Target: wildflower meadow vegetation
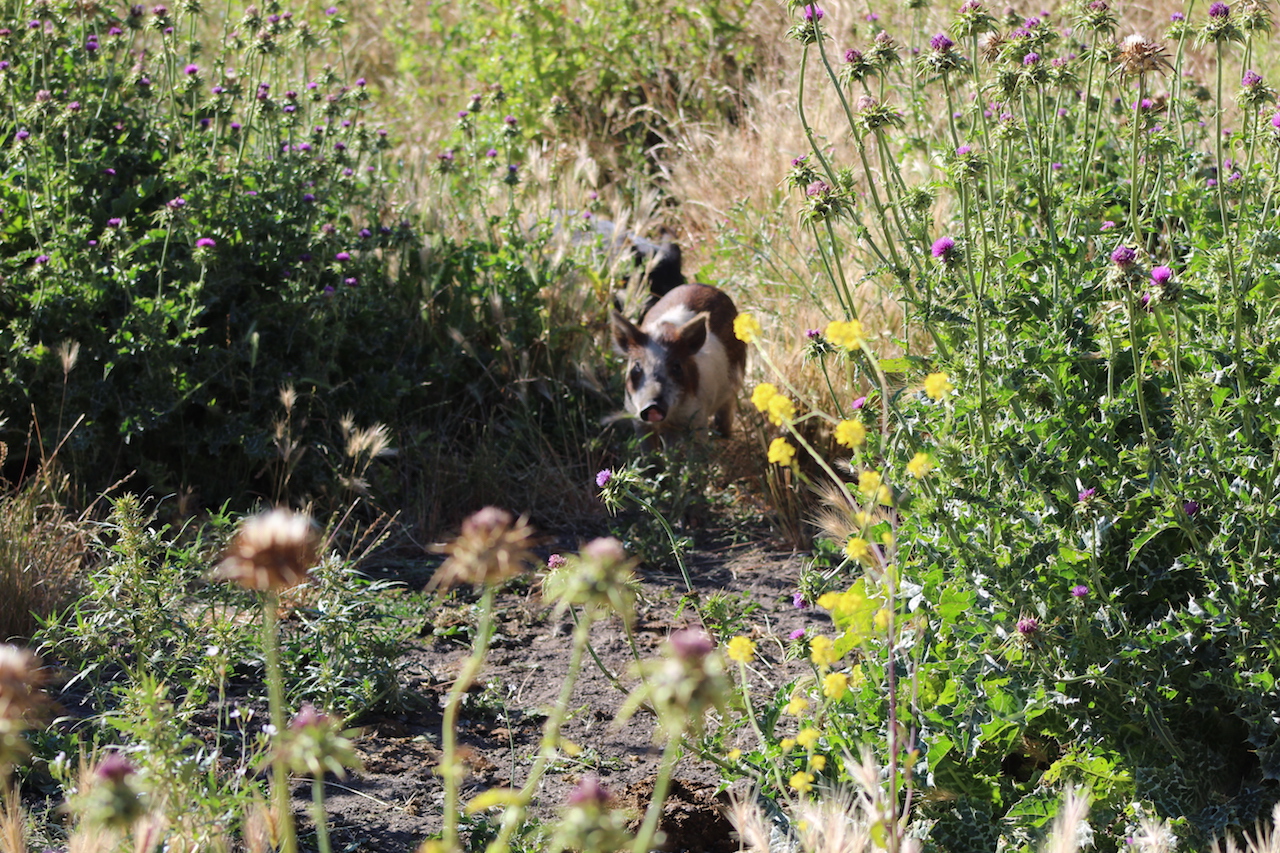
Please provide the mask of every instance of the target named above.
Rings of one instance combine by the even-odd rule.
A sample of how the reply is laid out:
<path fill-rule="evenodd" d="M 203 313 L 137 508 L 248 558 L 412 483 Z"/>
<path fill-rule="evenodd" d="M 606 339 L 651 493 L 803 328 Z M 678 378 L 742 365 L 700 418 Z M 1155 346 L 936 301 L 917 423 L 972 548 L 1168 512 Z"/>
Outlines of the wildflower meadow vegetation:
<path fill-rule="evenodd" d="M 982 2 L 543 2 L 129 5 L 98 0 L 0 0 L 0 625 L 0 850 L 331 850 L 326 785 L 360 771 L 362 722 L 387 711 L 424 715 L 396 663 L 435 612 L 466 613 L 449 631 L 466 646 L 439 705 L 437 795 L 421 804 L 423 853 L 655 850 L 677 766 L 701 762 L 730 790 L 741 848 L 756 851 L 1280 850 L 1280 576 L 1280 114 L 1272 15 L 1265 2 L 1068 2 L 1004 7 Z M 647 283 L 629 248 L 662 226 L 680 235 L 687 274 L 729 292 L 751 360 L 734 439 L 689 436 L 654 452 L 620 422 L 621 366 L 608 345 L 608 310 L 617 297 L 634 317 Z M 507 785 L 476 791 L 458 737 L 513 588 L 568 624 L 566 677 Z M 575 748 L 560 735 L 603 625 L 627 638 L 633 666 L 611 673 L 618 722 L 652 731 L 659 750 L 648 804 L 625 813 L 598 774 L 581 774 L 564 802 L 547 802 L 546 787 Z M 786 606 L 808 613 L 807 627 L 783 634 L 741 597 L 696 594 L 696 558 L 714 530 L 805 555 Z M 640 575 L 671 567 L 680 608 L 658 656 L 642 655 L 634 634 Z M 552 554 L 537 530 L 582 543 Z M 426 589 L 396 575 L 428 566 Z"/>

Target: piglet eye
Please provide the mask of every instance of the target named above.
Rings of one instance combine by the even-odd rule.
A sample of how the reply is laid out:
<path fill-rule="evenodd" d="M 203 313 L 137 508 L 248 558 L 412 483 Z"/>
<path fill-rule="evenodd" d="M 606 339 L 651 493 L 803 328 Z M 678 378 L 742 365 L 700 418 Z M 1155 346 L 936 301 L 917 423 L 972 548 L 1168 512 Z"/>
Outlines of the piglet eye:
<path fill-rule="evenodd" d="M 678 381 L 683 378 L 683 365 L 679 362 L 670 364 L 669 371 L 672 378 Z"/>
<path fill-rule="evenodd" d="M 632 382 L 638 384 L 644 378 L 644 372 L 643 368 L 639 362 L 633 362 L 630 369 L 629 375 Z"/>

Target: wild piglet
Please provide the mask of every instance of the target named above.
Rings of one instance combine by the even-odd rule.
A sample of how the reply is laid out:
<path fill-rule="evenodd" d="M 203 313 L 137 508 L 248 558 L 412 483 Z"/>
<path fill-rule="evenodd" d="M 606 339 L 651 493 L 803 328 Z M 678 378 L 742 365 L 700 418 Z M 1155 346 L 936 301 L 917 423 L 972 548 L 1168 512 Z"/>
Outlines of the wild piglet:
<path fill-rule="evenodd" d="M 626 408 L 640 420 L 642 429 L 659 438 L 684 430 L 705 428 L 712 422 L 719 433 L 727 438 L 732 432 L 737 396 L 743 382 L 746 360 L 746 345 L 733 334 L 733 322 L 738 312 L 731 299 L 723 292 L 706 284 L 686 283 L 673 288 L 649 308 L 638 327 L 615 309 L 612 313 L 612 333 L 616 349 L 627 358 Z"/>

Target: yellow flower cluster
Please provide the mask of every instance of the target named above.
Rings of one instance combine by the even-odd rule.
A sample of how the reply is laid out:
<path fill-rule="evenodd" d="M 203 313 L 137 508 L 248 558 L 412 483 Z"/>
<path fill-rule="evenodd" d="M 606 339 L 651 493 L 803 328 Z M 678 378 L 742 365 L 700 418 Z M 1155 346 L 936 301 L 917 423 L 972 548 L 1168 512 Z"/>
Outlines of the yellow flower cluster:
<path fill-rule="evenodd" d="M 858 536 L 853 536 L 848 539 L 843 553 L 852 560 L 862 562 L 868 561 L 871 556 L 871 552 L 868 541 L 863 538 Z"/>
<path fill-rule="evenodd" d="M 924 389 L 927 396 L 935 400 L 940 400 L 954 389 L 954 385 L 950 383 L 948 374 L 940 372 L 935 372 L 927 375 L 924 382 Z"/>
<path fill-rule="evenodd" d="M 872 470 L 860 472 L 858 483 L 858 489 L 865 497 L 885 506 L 892 506 L 892 491 L 882 483 L 882 477 L 879 472 Z"/>
<path fill-rule="evenodd" d="M 760 335 L 762 331 L 760 324 L 751 314 L 743 313 L 737 315 L 734 320 L 733 327 L 734 333 L 738 340 L 749 344 L 754 342 Z"/>
<path fill-rule="evenodd" d="M 845 673 L 837 672 L 833 672 L 827 674 L 823 679 L 823 694 L 826 698 L 836 701 L 840 700 L 848 689 L 848 677 Z"/>
<path fill-rule="evenodd" d="M 807 794 L 813 789 L 813 783 L 815 778 L 813 774 L 803 771 L 798 771 L 790 777 L 789 783 L 791 787 L 801 794 Z"/>
<path fill-rule="evenodd" d="M 755 643 L 750 639 L 744 636 L 739 635 L 731 639 L 728 644 L 727 653 L 730 659 L 743 664 L 750 663 L 753 659 L 756 648 Z"/>
<path fill-rule="evenodd" d="M 802 696 L 797 694 L 792 696 L 788 703 L 784 708 L 784 713 L 793 716 L 800 716 L 808 708 L 810 703 Z"/>
<path fill-rule="evenodd" d="M 858 349 L 863 345 L 865 338 L 863 326 L 857 319 L 847 321 L 833 321 L 827 327 L 825 333 L 826 339 L 837 346 L 850 350 Z"/>
<path fill-rule="evenodd" d="M 810 642 L 810 659 L 818 667 L 828 667 L 835 663 L 840 656 L 835 650 L 833 640 L 823 635 L 817 635 Z"/>
<path fill-rule="evenodd" d="M 811 727 L 807 727 L 798 733 L 795 739 L 797 744 L 807 751 L 812 750 L 817 743 L 820 737 L 820 733 L 815 729 Z"/>
<path fill-rule="evenodd" d="M 791 465 L 797 452 L 795 447 L 788 442 L 783 438 L 779 437 L 772 440 L 768 450 L 768 461 L 773 464 L 778 464 L 786 466 Z"/>
<path fill-rule="evenodd" d="M 866 429 L 860 421 L 854 420 L 841 420 L 835 428 L 835 441 L 840 445 L 851 448 L 859 447 L 865 443 L 867 433 Z"/>
<path fill-rule="evenodd" d="M 796 412 L 796 408 L 793 402 L 783 394 L 776 394 L 768 401 L 767 414 L 770 421 L 776 426 L 781 426 L 785 423 L 794 420 Z"/>
<path fill-rule="evenodd" d="M 922 479 L 935 466 L 929 454 L 922 452 L 917 452 L 908 463 L 906 467 L 908 474 L 917 479 Z"/>

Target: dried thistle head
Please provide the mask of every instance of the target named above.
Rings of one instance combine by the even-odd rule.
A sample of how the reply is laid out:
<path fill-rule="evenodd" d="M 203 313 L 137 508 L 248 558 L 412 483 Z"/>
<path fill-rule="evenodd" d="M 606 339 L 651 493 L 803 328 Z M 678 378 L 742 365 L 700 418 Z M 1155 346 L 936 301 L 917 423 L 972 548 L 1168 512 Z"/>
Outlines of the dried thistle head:
<path fill-rule="evenodd" d="M 309 570 L 319 562 L 320 539 L 309 515 L 279 508 L 248 519 L 231 543 L 215 573 L 216 577 L 231 580 L 248 589 L 278 591 L 289 588 L 305 581 Z"/>
<path fill-rule="evenodd" d="M 27 719 L 47 705 L 47 698 L 42 688 L 44 677 L 39 659 L 29 650 L 10 644 L 0 644 L 0 718 L 6 726 L 17 724 L 22 727 Z"/>
<path fill-rule="evenodd" d="M 530 550 L 534 542 L 534 531 L 525 518 L 515 519 L 511 512 L 492 506 L 478 511 L 463 522 L 460 535 L 441 550 L 449 555 L 432 580 L 431 586 L 446 589 L 460 582 L 478 585 L 497 585 L 517 575 L 536 560 Z"/>
<path fill-rule="evenodd" d="M 1115 70 L 1121 76 L 1135 76 L 1153 72 L 1164 72 L 1173 70 L 1162 45 L 1147 40 L 1143 35 L 1135 33 L 1125 38 L 1118 48 Z"/>

